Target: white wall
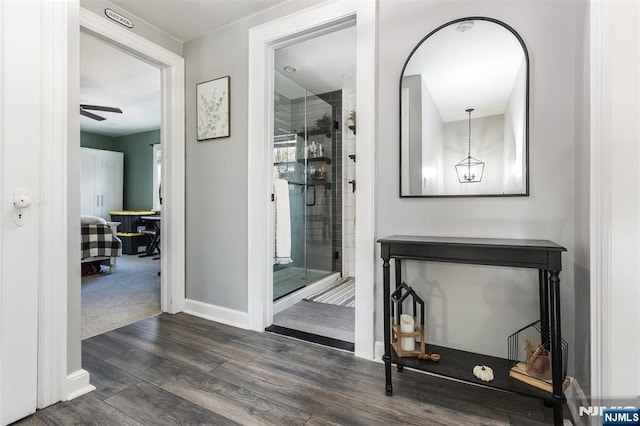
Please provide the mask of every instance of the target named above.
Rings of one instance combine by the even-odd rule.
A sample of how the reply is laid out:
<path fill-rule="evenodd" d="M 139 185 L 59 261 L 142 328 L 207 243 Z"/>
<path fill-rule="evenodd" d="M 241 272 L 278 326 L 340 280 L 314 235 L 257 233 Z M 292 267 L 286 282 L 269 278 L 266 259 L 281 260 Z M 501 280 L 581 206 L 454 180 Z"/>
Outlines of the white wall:
<path fill-rule="evenodd" d="M 377 238 L 395 234 L 440 235 L 481 237 L 503 237 L 549 239 L 568 248 L 564 256 L 561 276 L 562 329 L 570 349 L 569 365 L 571 371 L 573 353 L 585 344 L 574 342 L 574 257 L 577 249 L 574 234 L 574 150 L 577 127 L 587 119 L 583 110 L 579 110 L 577 89 L 581 88 L 581 76 L 576 69 L 583 64 L 577 61 L 575 50 L 583 41 L 576 39 L 575 26 L 585 24 L 576 20 L 576 11 L 586 8 L 583 2 L 491 1 L 381 0 L 379 10 L 379 99 L 386 100 L 378 105 L 378 162 L 376 226 Z M 530 197 L 447 199 L 400 199 L 397 195 L 398 163 L 398 84 L 402 65 L 413 47 L 431 30 L 451 20 L 467 16 L 486 16 L 505 21 L 521 35 L 529 51 L 531 64 L 530 143 L 530 165 L 531 193 Z M 507 356 L 507 336 L 538 317 L 537 272 L 504 268 L 439 264 L 426 265 L 413 262 L 407 266 L 409 283 L 431 303 L 429 334 L 434 342 L 494 355 Z M 376 279 L 376 312 L 382 312 L 382 268 L 378 267 Z M 376 340 L 383 340 L 382 319 L 377 314 Z"/>
<path fill-rule="evenodd" d="M 184 44 L 183 49 L 186 67 L 186 298 L 240 312 L 247 312 L 247 225 L 248 220 L 247 203 L 247 168 L 248 60 L 249 28 L 321 2 L 316 0 L 305 0 L 284 3 Z M 231 136 L 227 138 L 196 142 L 195 94 L 196 84 L 223 76 L 230 76 L 231 86 Z"/>

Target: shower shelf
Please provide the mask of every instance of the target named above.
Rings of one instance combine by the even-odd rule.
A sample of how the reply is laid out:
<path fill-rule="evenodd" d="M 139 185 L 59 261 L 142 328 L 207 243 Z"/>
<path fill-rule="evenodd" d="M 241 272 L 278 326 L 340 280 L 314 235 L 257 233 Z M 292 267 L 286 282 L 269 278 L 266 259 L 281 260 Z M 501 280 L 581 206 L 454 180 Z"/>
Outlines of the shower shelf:
<path fill-rule="evenodd" d="M 311 180 L 308 182 L 302 182 L 288 181 L 289 184 L 297 186 L 302 186 L 302 187 L 306 186 L 308 187 L 319 186 L 324 185 L 329 191 L 331 188 L 332 184 L 333 183 L 320 180 Z"/>
<path fill-rule="evenodd" d="M 313 130 L 310 130 L 306 132 L 301 132 L 295 133 L 299 136 L 303 138 L 311 136 L 323 135 L 329 138 L 331 137 L 331 135 L 330 131 L 323 129 L 317 129 Z"/>
<path fill-rule="evenodd" d="M 296 160 L 300 163 L 304 163 L 305 161 L 312 162 L 326 162 L 327 164 L 331 164 L 331 160 L 332 161 L 330 157 L 311 157 L 309 158 L 303 158 Z"/>

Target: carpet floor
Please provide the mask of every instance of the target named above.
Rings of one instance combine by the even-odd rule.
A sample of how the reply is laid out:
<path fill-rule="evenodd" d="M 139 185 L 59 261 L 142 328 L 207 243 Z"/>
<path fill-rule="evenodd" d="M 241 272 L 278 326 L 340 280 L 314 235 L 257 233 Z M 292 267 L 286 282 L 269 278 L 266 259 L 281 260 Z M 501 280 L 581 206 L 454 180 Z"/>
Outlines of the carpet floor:
<path fill-rule="evenodd" d="M 133 323 L 160 313 L 160 278 L 158 274 L 160 267 L 159 259 L 154 261 L 152 257 L 140 258 L 135 255 L 123 255 L 117 259 L 116 271 L 112 274 L 104 273 L 82 277 L 81 284 L 82 311 L 81 322 L 81 338 L 85 339 Z"/>

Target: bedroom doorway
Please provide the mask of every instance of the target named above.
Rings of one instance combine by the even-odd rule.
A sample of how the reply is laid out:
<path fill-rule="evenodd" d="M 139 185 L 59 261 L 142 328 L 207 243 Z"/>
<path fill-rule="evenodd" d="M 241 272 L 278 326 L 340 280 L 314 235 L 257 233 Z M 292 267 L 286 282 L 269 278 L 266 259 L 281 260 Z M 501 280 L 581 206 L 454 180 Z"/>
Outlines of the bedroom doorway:
<path fill-rule="evenodd" d="M 161 228 L 155 218 L 160 215 L 157 190 L 160 169 L 161 81 L 159 69 L 117 48 L 111 43 L 85 31 L 80 31 L 80 131 L 81 171 L 80 175 L 81 225 L 83 240 L 81 290 L 81 339 L 88 338 L 160 313 L 160 270 L 161 246 L 154 243 Z M 85 244 L 88 234 L 105 232 L 104 242 Z"/>

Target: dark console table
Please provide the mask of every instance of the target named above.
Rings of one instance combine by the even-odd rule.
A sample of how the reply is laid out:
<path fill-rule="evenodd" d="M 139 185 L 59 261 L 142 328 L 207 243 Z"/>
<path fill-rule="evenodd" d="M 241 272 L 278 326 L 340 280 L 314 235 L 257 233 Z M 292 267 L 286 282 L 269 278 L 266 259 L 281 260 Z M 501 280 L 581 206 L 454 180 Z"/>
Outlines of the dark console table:
<path fill-rule="evenodd" d="M 383 262 L 383 279 L 385 352 L 383 359 L 385 364 L 386 392 L 392 394 L 391 365 L 396 363 L 399 371 L 405 366 L 491 387 L 549 400 L 548 393 L 509 377 L 508 360 L 500 358 L 428 344 L 428 351 L 442 355 L 439 362 L 421 360 L 417 358 L 397 356 L 391 344 L 390 259 L 395 259 L 395 287 L 402 283 L 401 260 L 413 260 L 528 268 L 537 269 L 539 278 L 540 325 L 542 330 L 547 330 L 551 355 L 552 385 L 551 401 L 554 408 L 554 423 L 561 426 L 563 422 L 563 364 L 561 346 L 560 272 L 562 268 L 561 253 L 567 249 L 547 240 L 467 238 L 413 236 L 391 236 L 379 240 Z M 494 367 L 494 381 L 482 382 L 472 374 L 473 365 L 488 365 Z"/>

